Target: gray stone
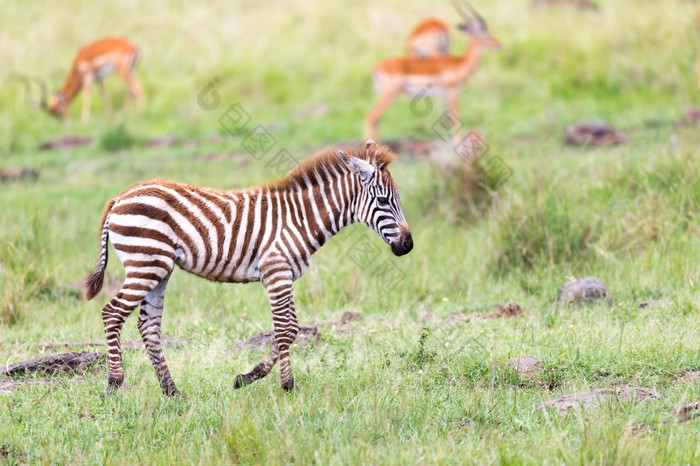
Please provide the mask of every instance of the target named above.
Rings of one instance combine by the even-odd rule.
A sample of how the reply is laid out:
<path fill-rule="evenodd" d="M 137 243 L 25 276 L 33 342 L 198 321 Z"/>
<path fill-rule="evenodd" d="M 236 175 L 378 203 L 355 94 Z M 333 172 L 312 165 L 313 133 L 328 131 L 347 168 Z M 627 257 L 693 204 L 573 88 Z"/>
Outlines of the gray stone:
<path fill-rule="evenodd" d="M 543 371 L 543 366 L 539 360 L 531 356 L 522 356 L 510 360 L 508 364 L 522 376 L 531 376 L 534 374 L 539 373 Z"/>
<path fill-rule="evenodd" d="M 613 297 L 601 280 L 596 277 L 587 277 L 585 278 L 572 280 L 564 284 L 560 289 L 557 298 L 557 302 L 561 304 L 578 303 L 585 301 L 588 302 L 594 302 L 602 300 L 613 301 Z"/>

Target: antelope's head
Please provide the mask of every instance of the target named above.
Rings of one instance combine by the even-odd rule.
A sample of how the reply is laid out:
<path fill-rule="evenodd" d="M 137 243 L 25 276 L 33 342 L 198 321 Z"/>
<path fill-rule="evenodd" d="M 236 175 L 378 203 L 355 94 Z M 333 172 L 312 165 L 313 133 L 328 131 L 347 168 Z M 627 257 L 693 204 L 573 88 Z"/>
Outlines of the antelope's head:
<path fill-rule="evenodd" d="M 43 110 L 56 117 L 62 118 L 66 116 L 67 112 L 67 102 L 61 90 L 48 99 L 47 94 L 47 87 L 45 82 L 37 79 L 32 80 L 28 76 L 18 74 L 14 76 L 24 84 L 27 101 L 33 106 L 39 109 Z M 38 99 L 33 96 L 32 87 L 33 81 L 38 84 L 40 91 L 40 95 Z"/>
<path fill-rule="evenodd" d="M 68 109 L 68 104 L 63 92 L 60 91 L 51 96 L 52 97 L 48 100 L 48 104 L 43 103 L 44 109 L 48 111 L 52 115 L 59 118 L 63 118 L 66 116 Z M 46 102 L 45 98 L 41 102 Z"/>
<path fill-rule="evenodd" d="M 461 0 L 460 4 L 455 0 L 453 4 L 464 21 L 456 26 L 459 30 L 471 36 L 477 45 L 486 49 L 499 49 L 501 45 L 499 40 L 490 34 L 485 21 L 475 8 L 465 0 Z"/>
<path fill-rule="evenodd" d="M 371 139 L 366 142 L 364 157 L 347 156 L 343 151 L 338 151 L 346 167 L 359 178 L 359 189 L 355 214 L 359 221 L 372 229 L 389 245 L 396 256 L 401 256 L 410 252 L 413 247 L 412 235 L 403 213 L 397 186 L 387 168 L 388 164 L 395 160 L 395 156 L 385 148 L 377 146 Z"/>

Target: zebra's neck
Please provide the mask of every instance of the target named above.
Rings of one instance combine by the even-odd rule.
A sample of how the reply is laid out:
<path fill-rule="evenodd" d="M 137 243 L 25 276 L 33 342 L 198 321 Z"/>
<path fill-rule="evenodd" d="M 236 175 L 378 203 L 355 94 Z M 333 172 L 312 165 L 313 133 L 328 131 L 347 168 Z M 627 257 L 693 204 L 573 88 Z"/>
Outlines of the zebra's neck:
<path fill-rule="evenodd" d="M 356 177 L 346 171 L 337 171 L 332 168 L 320 173 L 316 170 L 303 177 L 303 182 L 295 186 L 289 186 L 279 192 L 282 198 L 287 200 L 287 204 L 292 207 L 290 214 L 299 221 L 298 230 L 304 240 L 306 246 L 311 254 L 315 252 L 341 230 L 357 221 L 356 213 L 359 199 L 358 192 L 359 182 Z"/>

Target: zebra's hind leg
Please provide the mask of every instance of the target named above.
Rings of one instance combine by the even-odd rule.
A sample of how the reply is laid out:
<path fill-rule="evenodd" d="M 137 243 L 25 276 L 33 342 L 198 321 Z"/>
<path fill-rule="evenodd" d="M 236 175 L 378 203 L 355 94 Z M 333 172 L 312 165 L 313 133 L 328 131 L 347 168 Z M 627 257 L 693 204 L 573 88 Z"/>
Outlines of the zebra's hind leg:
<path fill-rule="evenodd" d="M 164 395 L 173 396 L 180 394 L 171 376 L 164 357 L 161 344 L 161 324 L 164 302 L 164 295 L 168 280 L 166 276 L 153 290 L 149 292 L 142 303 L 138 321 L 138 329 L 147 350 Z"/>
<path fill-rule="evenodd" d="M 245 374 L 238 374 L 235 379 L 234 384 L 234 388 L 236 389 L 240 388 L 268 375 L 271 370 L 274 366 L 279 358 L 279 350 L 276 344 L 275 344 L 272 351 L 267 355 L 263 361 L 256 366 L 249 372 Z"/>
<path fill-rule="evenodd" d="M 109 372 L 107 389 L 105 395 L 109 396 L 122 385 L 124 378 L 120 338 L 123 325 L 128 317 L 142 302 L 151 289 L 144 286 L 135 284 L 127 275 L 126 281 L 117 295 L 102 308 L 102 317 L 107 343 L 108 364 Z"/>

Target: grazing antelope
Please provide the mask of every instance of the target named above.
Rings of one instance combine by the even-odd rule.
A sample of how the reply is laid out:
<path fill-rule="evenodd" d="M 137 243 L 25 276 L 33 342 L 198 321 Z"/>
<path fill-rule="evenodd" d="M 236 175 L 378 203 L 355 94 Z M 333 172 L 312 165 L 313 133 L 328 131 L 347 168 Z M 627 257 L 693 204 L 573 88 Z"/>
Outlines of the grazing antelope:
<path fill-rule="evenodd" d="M 447 103 L 455 118 L 459 118 L 458 93 L 469 77 L 478 68 L 483 50 L 499 48 L 500 42 L 488 32 L 486 23 L 474 8 L 465 2 L 471 13 L 465 9 L 458 10 L 466 22 L 458 26 L 460 30 L 471 36 L 471 40 L 462 56 L 440 56 L 420 59 L 412 58 L 393 58 L 380 62 L 373 70 L 374 87 L 379 97 L 377 102 L 367 115 L 365 127 L 365 137 L 375 139 L 379 120 L 385 111 L 402 92 L 412 95 L 427 91 L 445 93 L 447 97 Z"/>
<path fill-rule="evenodd" d="M 116 73 L 123 78 L 127 85 L 129 93 L 129 98 L 134 98 L 142 106 L 144 95 L 142 85 L 138 82 L 133 73 L 139 54 L 137 46 L 125 39 L 116 37 L 102 39 L 82 47 L 75 56 L 72 67 L 60 91 L 56 92 L 47 102 L 45 89 L 42 85 L 42 96 L 40 107 L 57 117 L 62 118 L 66 116 L 70 102 L 83 90 L 83 96 L 81 118 L 85 121 L 89 116 L 92 83 L 96 82 L 99 86 L 102 97 L 109 112 L 111 112 L 111 105 L 107 97 L 103 81 L 106 76 L 112 73 Z"/>
<path fill-rule="evenodd" d="M 449 54 L 450 40 L 450 33 L 447 24 L 440 20 L 435 18 L 427 18 L 418 24 L 411 32 L 407 40 L 407 48 L 409 57 L 416 58 L 425 58 Z"/>
<path fill-rule="evenodd" d="M 344 227 L 359 222 L 371 228 L 389 245 L 395 255 L 400 256 L 411 251 L 414 242 L 403 214 L 397 187 L 386 166 L 396 158 L 389 150 L 368 140 L 365 147 L 342 152 L 328 149 L 302 162 L 284 178 L 271 184 L 245 190 L 228 191 L 190 186 L 162 180 L 149 181 L 131 187 L 106 204 L 101 223 L 100 256 L 95 270 L 86 280 L 86 299 L 91 299 L 100 291 L 104 278 L 110 238 L 127 276 L 120 291 L 103 307 L 102 316 L 107 340 L 109 373 L 107 393 L 111 393 L 122 384 L 124 378 L 120 342 L 120 334 L 124 321 L 140 305 L 138 327 L 163 391 L 167 396 L 178 393 L 163 356 L 161 345 L 161 323 L 165 289 L 175 265 L 193 274 L 213 281 L 243 283 L 259 280 L 266 289 L 273 317 L 275 345 L 265 359 L 248 373 L 235 377 L 234 387 L 239 388 L 267 375 L 279 359 L 281 368 L 281 386 L 288 391 L 295 387 L 288 352 L 299 330 L 292 293 L 292 283 L 306 271 L 313 253 Z"/>

